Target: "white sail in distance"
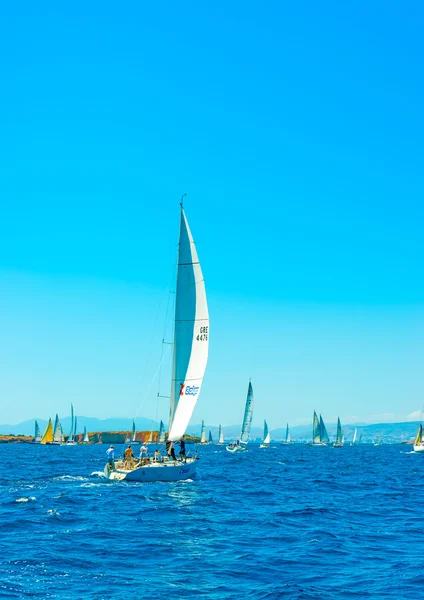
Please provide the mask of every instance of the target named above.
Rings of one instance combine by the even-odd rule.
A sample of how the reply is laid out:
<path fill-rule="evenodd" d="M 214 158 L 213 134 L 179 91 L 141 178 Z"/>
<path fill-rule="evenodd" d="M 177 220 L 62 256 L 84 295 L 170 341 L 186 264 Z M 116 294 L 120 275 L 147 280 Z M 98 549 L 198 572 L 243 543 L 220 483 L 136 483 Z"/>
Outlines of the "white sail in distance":
<path fill-rule="evenodd" d="M 247 443 L 249 439 L 253 414 L 254 402 L 253 388 L 249 380 L 248 392 L 247 396 L 244 416 L 243 420 L 242 429 L 240 440 L 243 443 Z"/>
<path fill-rule="evenodd" d="M 165 441 L 165 429 L 162 419 L 160 423 L 159 434 L 159 443 L 164 443 Z"/>
<path fill-rule="evenodd" d="M 200 393 L 208 357 L 209 335 L 209 318 L 204 281 L 193 238 L 183 208 L 181 210 L 176 294 L 172 381 L 171 391 L 169 441 L 177 441 L 183 437 L 191 417 Z"/>
<path fill-rule="evenodd" d="M 54 428 L 54 442 L 61 443 L 63 440 L 63 436 L 62 429 L 58 415 L 59 414 L 56 414 Z"/>
<path fill-rule="evenodd" d="M 202 421 L 201 430 L 201 443 L 206 443 L 206 433 L 203 419 Z"/>
<path fill-rule="evenodd" d="M 86 426 L 84 426 L 84 434 L 83 441 L 84 443 L 88 443 L 89 441 L 88 432 L 87 434 Z"/>
<path fill-rule="evenodd" d="M 41 441 L 42 435 L 41 437 L 41 432 L 37 421 L 35 421 L 35 426 L 34 441 L 37 442 Z"/>
<path fill-rule="evenodd" d="M 132 433 L 132 440 L 130 441 L 135 442 L 136 440 L 136 431 L 135 422 L 133 418 Z"/>
<path fill-rule="evenodd" d="M 291 437 L 290 435 L 289 426 L 287 422 L 286 431 L 285 442 L 288 443 L 292 442 L 291 441 Z"/>
<path fill-rule="evenodd" d="M 71 402 L 71 426 L 70 433 L 68 439 L 68 441 L 73 441 L 74 437 L 74 414 L 73 405 Z"/>
<path fill-rule="evenodd" d="M 263 444 L 269 444 L 270 442 L 270 434 L 268 426 L 266 420 L 264 420 L 264 433 Z"/>
<path fill-rule="evenodd" d="M 224 444 L 224 437 L 223 430 L 221 425 L 219 425 L 219 439 L 218 443 L 220 444 Z"/>

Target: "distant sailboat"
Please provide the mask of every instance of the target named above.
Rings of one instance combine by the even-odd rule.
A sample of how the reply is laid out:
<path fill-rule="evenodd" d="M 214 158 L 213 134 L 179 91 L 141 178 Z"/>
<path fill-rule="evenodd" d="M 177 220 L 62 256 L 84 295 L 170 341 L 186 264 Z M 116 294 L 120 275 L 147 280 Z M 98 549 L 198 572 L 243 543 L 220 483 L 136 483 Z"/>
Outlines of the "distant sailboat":
<path fill-rule="evenodd" d="M 35 421 L 35 425 L 34 440 L 35 443 L 40 443 L 42 438 L 40 429 L 37 421 Z"/>
<path fill-rule="evenodd" d="M 353 438 L 351 444 L 352 446 L 357 444 L 357 428 L 355 428 Z"/>
<path fill-rule="evenodd" d="M 424 452 L 423 430 L 423 428 L 422 423 L 421 425 L 420 423 L 418 430 L 414 443 L 414 451 L 418 453 L 420 452 Z"/>
<path fill-rule="evenodd" d="M 378 446 L 382 445 L 381 439 L 381 435 L 379 433 L 378 438 L 377 444 L 376 442 L 374 445 L 374 446 Z"/>
<path fill-rule="evenodd" d="M 284 441 L 281 442 L 281 444 L 285 445 L 289 445 L 294 443 L 291 440 L 290 432 L 288 423 L 287 422 L 286 429 L 285 437 Z"/>
<path fill-rule="evenodd" d="M 206 444 L 208 443 L 206 437 L 206 432 L 205 428 L 204 421 L 202 420 L 200 440 L 200 444 Z"/>
<path fill-rule="evenodd" d="M 209 430 L 208 443 L 213 443 L 213 440 L 211 430 Z"/>
<path fill-rule="evenodd" d="M 338 418 L 337 425 L 337 427 L 336 440 L 332 447 L 343 447 L 344 443 L 344 436 L 341 425 L 340 418 Z"/>
<path fill-rule="evenodd" d="M 264 428 L 263 441 L 260 445 L 261 448 L 265 448 L 269 447 L 270 443 L 270 434 L 266 420 L 264 420 Z"/>
<path fill-rule="evenodd" d="M 328 434 L 323 420 L 321 414 L 318 420 L 317 414 L 314 410 L 313 425 L 312 446 L 326 446 L 329 440 Z"/>
<path fill-rule="evenodd" d="M 193 238 L 181 203 L 179 244 L 176 291 L 175 298 L 173 357 L 168 441 L 177 442 L 183 438 L 200 393 L 208 358 L 209 334 L 209 318 L 204 280 Z M 142 465 L 126 466 L 123 461 L 116 461 L 116 471 L 106 465 L 104 472 L 107 477 L 118 480 L 123 479 L 137 481 L 174 481 L 192 478 L 196 471 L 197 457 L 187 457 L 183 463 L 167 457 L 161 462 L 152 462 Z"/>
<path fill-rule="evenodd" d="M 225 443 L 224 439 L 224 435 L 223 430 L 221 425 L 219 425 L 219 438 L 218 443 L 219 445 L 223 445 Z"/>
<path fill-rule="evenodd" d="M 84 430 L 83 443 L 85 444 L 89 443 L 89 438 L 86 428 L 86 426 L 84 426 Z"/>
<path fill-rule="evenodd" d="M 64 440 L 63 432 L 62 429 L 58 415 L 59 414 L 56 414 L 54 428 L 54 438 L 53 443 L 56 444 L 62 444 Z"/>
<path fill-rule="evenodd" d="M 136 437 L 136 428 L 134 418 L 133 420 L 132 430 L 132 434 L 131 443 L 134 444 L 138 444 L 139 442 Z"/>
<path fill-rule="evenodd" d="M 249 439 L 252 421 L 254 404 L 254 397 L 252 385 L 250 381 L 249 382 L 248 391 L 247 395 L 244 415 L 241 434 L 240 439 L 235 442 L 230 444 L 226 446 L 227 451 L 234 453 L 240 451 L 245 451 Z"/>
<path fill-rule="evenodd" d="M 360 445 L 362 440 L 362 433 L 360 433 L 359 438 L 357 444 Z"/>
<path fill-rule="evenodd" d="M 159 435 L 159 437 L 158 442 L 162 444 L 163 443 L 165 443 L 165 429 L 162 419 L 160 422 Z"/>
<path fill-rule="evenodd" d="M 73 405 L 71 402 L 71 423 L 70 434 L 69 434 L 67 442 L 64 444 L 68 446 L 75 445 L 76 445 L 75 436 L 75 428 L 76 424 L 74 418 L 74 412 Z"/>
<path fill-rule="evenodd" d="M 40 442 L 40 444 L 53 444 L 54 436 L 53 427 L 51 417 L 49 420 L 45 431 Z"/>

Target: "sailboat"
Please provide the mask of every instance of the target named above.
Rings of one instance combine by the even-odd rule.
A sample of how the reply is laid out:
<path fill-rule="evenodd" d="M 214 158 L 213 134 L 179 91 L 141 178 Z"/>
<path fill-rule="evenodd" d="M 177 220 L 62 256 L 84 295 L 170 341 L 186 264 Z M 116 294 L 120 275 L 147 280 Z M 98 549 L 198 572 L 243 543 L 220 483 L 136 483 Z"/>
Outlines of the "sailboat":
<path fill-rule="evenodd" d="M 40 429 L 37 421 L 35 421 L 35 426 L 34 439 L 34 443 L 40 443 L 42 438 Z"/>
<path fill-rule="evenodd" d="M 86 444 L 90 443 L 89 437 L 87 431 L 86 426 L 84 426 L 84 430 L 83 439 L 82 443 Z"/>
<path fill-rule="evenodd" d="M 418 430 L 414 443 L 414 452 L 424 452 L 423 430 L 423 428 L 422 423 L 421 425 L 420 423 Z"/>
<path fill-rule="evenodd" d="M 45 431 L 40 442 L 40 444 L 53 444 L 54 435 L 52 422 L 51 417 L 49 420 Z"/>
<path fill-rule="evenodd" d="M 379 433 L 378 438 L 378 439 L 377 443 L 374 443 L 374 446 L 378 446 L 382 445 L 381 440 L 381 436 Z"/>
<path fill-rule="evenodd" d="M 71 423 L 70 434 L 69 434 L 67 442 L 64 444 L 67 446 L 76 445 L 75 436 L 75 432 L 76 424 L 74 418 L 74 412 L 73 405 L 71 402 Z"/>
<path fill-rule="evenodd" d="M 141 443 L 136 439 L 136 428 L 134 419 L 133 418 L 132 431 L 132 435 L 131 439 L 125 440 L 128 442 L 126 443 L 137 444 Z"/>
<path fill-rule="evenodd" d="M 286 432 L 284 441 L 281 442 L 282 445 L 290 445 L 294 443 L 294 442 L 291 441 L 290 431 L 289 430 L 289 426 L 287 422 L 286 428 Z"/>
<path fill-rule="evenodd" d="M 264 420 L 264 428 L 263 441 L 260 445 L 260 448 L 268 448 L 270 444 L 270 434 L 266 420 Z"/>
<path fill-rule="evenodd" d="M 205 428 L 204 421 L 202 420 L 200 440 L 200 444 L 206 444 L 208 443 L 206 437 L 206 432 Z"/>
<path fill-rule="evenodd" d="M 208 441 L 208 443 L 213 443 L 213 440 L 211 430 L 209 430 Z"/>
<path fill-rule="evenodd" d="M 241 434 L 240 439 L 235 442 L 231 443 L 226 446 L 226 450 L 232 453 L 242 451 L 246 451 L 246 447 L 249 440 L 253 413 L 254 403 L 254 398 L 252 385 L 250 381 L 249 382 L 248 391 L 247 395 L 244 415 Z"/>
<path fill-rule="evenodd" d="M 343 447 L 344 443 L 344 436 L 341 425 L 340 418 L 338 418 L 337 425 L 336 441 L 333 443 L 333 447 Z"/>
<path fill-rule="evenodd" d="M 355 428 L 353 437 L 352 441 L 350 445 L 352 446 L 357 444 L 357 428 Z"/>
<path fill-rule="evenodd" d="M 224 438 L 223 430 L 221 425 L 219 425 L 219 434 L 218 445 L 223 445 L 225 443 Z"/>
<path fill-rule="evenodd" d="M 329 441 L 328 434 L 323 420 L 321 414 L 319 420 L 316 412 L 314 411 L 313 423 L 313 427 L 312 446 L 326 446 Z"/>
<path fill-rule="evenodd" d="M 181 202 L 178 260 L 175 306 L 175 316 L 169 428 L 168 441 L 176 442 L 183 438 L 200 393 L 208 358 L 209 334 L 209 318 L 204 280 L 192 235 Z M 196 474 L 197 456 L 185 458 L 184 462 L 165 457 L 161 462 L 151 462 L 147 464 L 135 463 L 131 466 L 118 460 L 114 469 L 108 464 L 105 468 L 105 475 L 112 479 L 135 481 L 176 481 L 191 478 Z"/>
<path fill-rule="evenodd" d="M 54 428 L 54 435 L 53 442 L 54 444 L 59 445 L 63 443 L 64 439 L 63 433 L 58 414 L 56 414 Z"/>
<path fill-rule="evenodd" d="M 162 444 L 165 443 L 165 428 L 162 420 L 160 421 L 159 436 L 158 443 Z"/>

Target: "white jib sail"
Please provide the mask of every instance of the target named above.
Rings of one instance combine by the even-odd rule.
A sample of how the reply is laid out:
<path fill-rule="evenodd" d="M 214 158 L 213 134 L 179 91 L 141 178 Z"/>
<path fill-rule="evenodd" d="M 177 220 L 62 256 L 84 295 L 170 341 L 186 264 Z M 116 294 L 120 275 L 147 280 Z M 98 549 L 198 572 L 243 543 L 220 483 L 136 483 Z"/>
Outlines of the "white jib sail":
<path fill-rule="evenodd" d="M 83 442 L 87 443 L 88 441 L 89 443 L 89 439 L 88 434 L 86 428 L 86 426 L 84 426 L 84 433 Z"/>
<path fill-rule="evenodd" d="M 353 439 L 352 443 L 355 444 L 357 439 L 357 428 L 355 428 L 354 433 Z"/>
<path fill-rule="evenodd" d="M 169 441 L 177 441 L 184 435 L 200 393 L 208 357 L 209 333 L 209 318 L 204 281 L 195 246 L 184 211 L 181 209 L 176 296 L 172 383 L 171 391 Z"/>
<path fill-rule="evenodd" d="M 59 414 L 56 414 L 54 428 L 54 442 L 61 443 L 63 440 L 62 430 L 58 415 Z"/>
<path fill-rule="evenodd" d="M 247 396 L 244 416 L 240 441 L 244 443 L 247 443 L 249 439 L 253 413 L 254 401 L 253 389 L 250 380 L 249 382 L 248 392 Z"/>
<path fill-rule="evenodd" d="M 223 430 L 220 424 L 219 426 L 219 444 L 223 444 L 224 442 L 224 435 Z"/>
<path fill-rule="evenodd" d="M 269 444 L 270 442 L 270 434 L 266 420 L 264 420 L 264 436 L 263 443 L 265 444 Z"/>

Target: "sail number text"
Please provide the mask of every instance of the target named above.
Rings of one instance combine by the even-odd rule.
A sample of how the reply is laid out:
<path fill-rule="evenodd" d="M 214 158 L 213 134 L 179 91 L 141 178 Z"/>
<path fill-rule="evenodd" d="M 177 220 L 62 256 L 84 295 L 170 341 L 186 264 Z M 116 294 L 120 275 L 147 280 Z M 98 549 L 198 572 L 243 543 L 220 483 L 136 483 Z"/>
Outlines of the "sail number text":
<path fill-rule="evenodd" d="M 200 333 L 196 336 L 197 341 L 207 341 L 208 339 L 208 326 L 202 326 L 200 329 Z"/>

